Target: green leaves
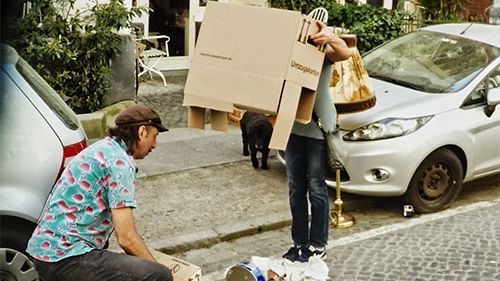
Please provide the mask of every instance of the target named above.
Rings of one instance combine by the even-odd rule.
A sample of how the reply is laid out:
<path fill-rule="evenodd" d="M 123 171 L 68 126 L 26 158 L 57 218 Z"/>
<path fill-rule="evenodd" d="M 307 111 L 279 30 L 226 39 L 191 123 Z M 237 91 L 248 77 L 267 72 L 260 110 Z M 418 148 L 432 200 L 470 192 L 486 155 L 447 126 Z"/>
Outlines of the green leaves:
<path fill-rule="evenodd" d="M 122 29 L 130 26 L 129 20 L 135 15 L 140 15 L 147 8 L 134 8 L 129 12 L 125 7 L 122 0 L 110 0 L 108 4 L 95 4 L 87 12 L 73 9 L 75 0 L 32 0 L 32 8 L 26 16 L 18 21 L 18 35 L 9 41 L 26 61 L 32 65 L 57 92 L 66 99 L 68 104 L 76 113 L 87 113 L 103 108 L 111 90 L 110 82 L 112 78 L 111 60 L 119 54 L 122 42 L 117 32 Z"/>
<path fill-rule="evenodd" d="M 383 8 L 370 5 L 357 5 L 351 4 L 341 5 L 336 3 L 336 1 L 326 0 L 298 1 L 300 0 L 268 0 L 271 7 L 294 10 L 300 10 L 302 13 L 307 14 L 316 7 L 323 7 L 327 9 L 329 13 L 329 18 L 328 25 L 338 27 L 345 27 L 352 34 L 356 34 L 358 38 L 358 42 L 357 46 L 360 52 L 363 53 L 376 46 L 381 44 L 386 41 L 396 37 L 402 33 L 401 28 L 403 24 L 405 17 L 408 18 L 408 14 L 399 11 L 389 10 Z"/>
<path fill-rule="evenodd" d="M 401 28 L 406 14 L 395 11 L 369 5 L 358 5 L 346 4 L 342 9 L 340 14 L 342 15 L 341 19 L 342 21 L 350 31 L 358 36 L 358 48 L 361 53 L 365 52 L 389 40 L 398 36 L 402 33 Z"/>

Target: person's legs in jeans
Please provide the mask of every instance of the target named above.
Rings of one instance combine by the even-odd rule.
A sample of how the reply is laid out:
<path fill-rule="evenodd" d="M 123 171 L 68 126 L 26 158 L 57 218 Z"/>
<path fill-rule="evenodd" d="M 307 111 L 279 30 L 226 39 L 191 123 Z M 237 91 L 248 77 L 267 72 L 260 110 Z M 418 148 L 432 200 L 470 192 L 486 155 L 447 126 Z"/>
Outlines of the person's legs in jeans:
<path fill-rule="evenodd" d="M 306 138 L 292 134 L 289 139 L 285 152 L 285 158 L 289 192 L 289 201 L 292 218 L 292 240 L 296 246 L 305 246 L 309 241 L 308 208 L 306 177 L 306 155 L 304 139 Z"/>
<path fill-rule="evenodd" d="M 329 216 L 329 203 L 328 190 L 325 181 L 326 157 L 326 153 L 324 141 L 310 138 L 306 138 L 307 164 L 307 181 L 309 188 L 309 200 L 311 204 L 311 220 L 309 242 L 313 247 L 324 247 L 327 243 L 328 238 Z"/>
<path fill-rule="evenodd" d="M 131 281 L 135 280 L 150 281 L 172 281 L 173 279 L 171 272 L 168 268 L 160 264 L 124 254 L 116 253 L 104 250 L 94 250 L 86 254 L 79 256 L 68 258 L 55 263 L 49 263 L 34 261 L 35 267 L 43 279 L 49 281 L 61 281 L 65 280 L 82 281 L 96 280 L 119 281 Z"/>

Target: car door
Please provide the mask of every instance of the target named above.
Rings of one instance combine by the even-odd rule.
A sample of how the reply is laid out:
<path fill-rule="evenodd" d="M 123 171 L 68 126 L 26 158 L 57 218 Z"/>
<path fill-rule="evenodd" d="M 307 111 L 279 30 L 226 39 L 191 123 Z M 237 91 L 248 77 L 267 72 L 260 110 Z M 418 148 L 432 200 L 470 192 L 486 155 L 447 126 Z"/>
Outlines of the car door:
<path fill-rule="evenodd" d="M 500 106 L 496 106 L 496 108 L 492 115 L 488 117 L 484 110 L 487 105 L 486 102 L 486 96 L 489 89 L 496 88 L 500 88 L 500 65 L 498 65 L 494 71 L 472 92 L 469 98 L 472 103 L 478 106 L 472 110 L 476 110 L 476 120 L 477 124 L 476 129 L 476 151 L 474 160 L 473 171 L 474 177 L 482 176 L 493 171 L 500 171 L 500 146 L 498 145 L 500 136 Z"/>

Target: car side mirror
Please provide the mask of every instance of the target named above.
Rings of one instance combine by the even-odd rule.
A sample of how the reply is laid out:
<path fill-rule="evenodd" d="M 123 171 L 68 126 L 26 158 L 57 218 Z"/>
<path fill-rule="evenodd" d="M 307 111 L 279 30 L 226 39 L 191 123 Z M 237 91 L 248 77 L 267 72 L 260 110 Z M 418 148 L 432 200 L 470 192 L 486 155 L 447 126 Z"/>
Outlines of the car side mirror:
<path fill-rule="evenodd" d="M 489 117 L 493 114 L 497 105 L 500 104 L 500 88 L 490 88 L 487 94 L 487 105 L 484 109 L 485 114 Z"/>

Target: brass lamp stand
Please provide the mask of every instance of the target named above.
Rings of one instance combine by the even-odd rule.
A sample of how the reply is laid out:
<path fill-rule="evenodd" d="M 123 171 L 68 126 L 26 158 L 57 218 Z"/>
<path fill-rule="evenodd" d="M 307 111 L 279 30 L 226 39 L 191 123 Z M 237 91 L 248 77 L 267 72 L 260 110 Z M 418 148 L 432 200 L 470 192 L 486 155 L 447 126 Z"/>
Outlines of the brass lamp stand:
<path fill-rule="evenodd" d="M 330 211 L 330 226 L 337 228 L 345 228 L 353 226 L 355 221 L 354 217 L 348 214 L 342 212 L 343 206 L 343 202 L 341 198 L 340 183 L 340 168 L 335 169 L 336 192 L 336 198 L 334 202 L 334 211 Z M 337 124 L 339 124 L 339 116 L 337 113 Z"/>
<path fill-rule="evenodd" d="M 337 124 L 339 124 L 339 115 L 346 113 L 353 113 L 369 109 L 375 105 L 376 98 L 370 86 L 368 74 L 362 62 L 361 56 L 356 47 L 357 39 L 356 35 L 352 34 L 340 34 L 339 37 L 343 39 L 352 52 L 352 56 L 346 60 L 336 63 L 332 69 L 332 76 L 330 85 L 330 94 L 337 110 Z M 351 215 L 342 213 L 343 203 L 340 192 L 340 169 L 336 169 L 336 199 L 334 202 L 335 210 L 330 212 L 331 227 L 344 228 L 353 226 L 355 221 Z"/>
<path fill-rule="evenodd" d="M 353 226 L 355 221 L 354 217 L 348 214 L 342 212 L 343 206 L 343 202 L 341 198 L 340 185 L 340 169 L 336 169 L 336 199 L 334 202 L 334 206 L 335 210 L 330 212 L 330 217 L 331 227 L 340 228 L 345 228 Z"/>

